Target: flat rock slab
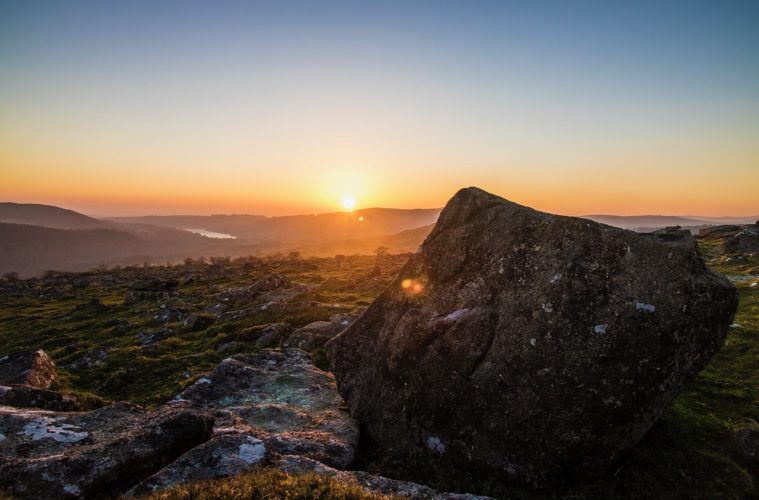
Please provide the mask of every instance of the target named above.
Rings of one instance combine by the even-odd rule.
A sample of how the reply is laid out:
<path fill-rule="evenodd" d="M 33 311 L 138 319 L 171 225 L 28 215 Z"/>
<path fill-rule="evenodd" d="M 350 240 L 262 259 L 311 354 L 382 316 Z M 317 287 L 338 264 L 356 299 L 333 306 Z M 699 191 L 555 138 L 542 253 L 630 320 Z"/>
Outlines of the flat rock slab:
<path fill-rule="evenodd" d="M 234 431 L 215 435 L 208 441 L 187 452 L 174 462 L 145 480 L 129 491 L 127 495 L 143 495 L 170 488 L 177 485 L 220 477 L 239 474 L 263 462 L 267 456 L 267 451 L 264 443 L 249 433 Z"/>
<path fill-rule="evenodd" d="M 10 406 L 24 408 L 36 408 L 57 411 L 71 411 L 75 409 L 77 402 L 75 398 L 53 391 L 34 387 L 26 385 L 14 385 L 8 386 L 0 385 L 0 406 Z"/>
<path fill-rule="evenodd" d="M 283 343 L 283 347 L 295 347 L 309 351 L 323 346 L 325 342 L 331 339 L 350 325 L 350 323 L 357 317 L 347 314 L 335 314 L 327 321 L 319 321 L 311 323 L 292 332 L 288 338 Z"/>
<path fill-rule="evenodd" d="M 163 408 L 155 412 L 148 412 L 134 405 L 120 403 L 89 412 L 58 412 L 0 407 L 0 489 L 6 489 L 15 495 L 31 498 L 56 498 L 69 497 L 100 498 L 122 492 L 174 460 L 184 452 L 210 438 L 213 422 L 211 415 L 179 405 Z"/>
<path fill-rule="evenodd" d="M 362 471 L 341 471 L 314 460 L 300 456 L 284 455 L 274 464 L 282 470 L 291 474 L 316 473 L 334 478 L 342 483 L 358 485 L 370 492 L 397 497 L 420 498 L 435 500 L 488 500 L 490 497 L 467 494 L 449 493 L 442 493 L 426 486 L 411 482 L 396 480 L 375 475 Z"/>
<path fill-rule="evenodd" d="M 28 352 L 17 352 L 4 356 L 0 356 L 0 384 L 4 385 L 21 384 L 44 389 L 48 389 L 57 379 L 57 370 L 54 361 L 42 350 Z"/>
<path fill-rule="evenodd" d="M 737 292 L 727 279 L 707 270 L 692 237 L 686 232 L 636 233 L 577 218 L 556 216 L 532 210 L 473 187 L 459 191 L 447 204 L 431 234 L 393 282 L 359 319 L 326 345 L 340 389 L 354 414 L 386 450 L 405 457 L 440 457 L 457 462 L 463 467 L 496 471 L 520 481 L 546 485 L 599 474 L 624 451 L 639 440 L 679 392 L 685 380 L 703 368 L 721 346 L 737 306 Z"/>
<path fill-rule="evenodd" d="M 276 453 L 301 454 L 326 462 L 337 467 L 346 467 L 353 459 L 358 439 L 358 426 L 350 416 L 338 392 L 333 375 L 314 367 L 308 354 L 302 350 L 290 348 L 280 350 L 266 349 L 257 354 L 239 354 L 222 361 L 216 369 L 187 388 L 178 398 L 213 411 L 216 417 L 216 432 L 226 432 L 231 428 L 252 434 L 265 443 L 268 449 Z"/>

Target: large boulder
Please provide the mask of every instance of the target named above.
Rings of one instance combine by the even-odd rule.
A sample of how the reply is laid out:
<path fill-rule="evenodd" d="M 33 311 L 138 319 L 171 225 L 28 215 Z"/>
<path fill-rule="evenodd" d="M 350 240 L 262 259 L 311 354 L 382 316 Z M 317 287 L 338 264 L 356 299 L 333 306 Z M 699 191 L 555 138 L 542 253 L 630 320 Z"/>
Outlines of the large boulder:
<path fill-rule="evenodd" d="M 133 405 L 121 403 L 115 405 L 84 413 L 68 413 L 0 407 L 0 490 L 9 490 L 12 494 L 27 498 L 62 498 L 69 497 L 104 498 L 122 492 L 169 463 L 186 451 L 208 439 L 214 420 L 207 414 L 180 405 L 164 407 L 153 414 Z"/>
<path fill-rule="evenodd" d="M 459 191 L 447 204 L 431 234 L 393 282 L 359 319 L 326 345 L 341 392 L 354 414 L 382 446 L 392 453 L 413 458 L 442 457 L 469 467 L 500 471 L 516 480 L 542 485 L 600 473 L 625 450 L 637 443 L 679 391 L 684 381 L 702 368 L 722 344 L 737 305 L 737 293 L 728 280 L 707 270 L 689 233 L 647 236 L 578 218 L 551 215 L 509 202 L 474 187 Z"/>
<path fill-rule="evenodd" d="M 4 356 L 0 356 L 0 385 L 22 384 L 43 389 L 48 389 L 57 379 L 57 370 L 54 361 L 42 350 L 28 352 L 17 352 Z"/>

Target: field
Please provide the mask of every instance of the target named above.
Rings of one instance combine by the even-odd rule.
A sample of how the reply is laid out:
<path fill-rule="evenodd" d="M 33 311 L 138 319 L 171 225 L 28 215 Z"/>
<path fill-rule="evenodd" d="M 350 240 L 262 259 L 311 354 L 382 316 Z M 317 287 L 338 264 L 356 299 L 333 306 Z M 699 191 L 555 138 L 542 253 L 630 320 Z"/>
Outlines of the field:
<path fill-rule="evenodd" d="M 76 396 L 84 410 L 122 399 L 151 407 L 164 403 L 231 353 L 256 351 L 256 342 L 268 325 L 285 323 L 290 330 L 340 314 L 356 314 L 378 295 L 408 259 L 408 254 L 304 259 L 295 254 L 287 257 L 224 259 L 186 262 L 182 265 L 103 269 L 80 274 L 52 273 L 28 281 L 7 277 L 0 287 L 0 356 L 17 350 L 44 349 L 58 364 L 61 376 L 57 390 Z M 694 378 L 641 442 L 630 453 L 593 484 L 582 484 L 552 495 L 571 498 L 743 498 L 759 495 L 759 475 L 741 454 L 733 433 L 742 426 L 756 426 L 759 421 L 759 286 L 750 286 L 759 280 L 759 256 L 736 262 L 713 258 L 708 265 L 732 278 L 740 292 L 740 307 L 724 346 L 704 371 Z M 464 491 L 504 498 L 530 498 L 541 495 L 489 478 L 455 473 L 444 463 L 412 468 L 388 458 L 366 437 L 354 467 L 382 475 L 424 483 L 443 491 Z M 154 300 L 125 300 L 137 282 L 154 279 L 179 282 L 175 290 L 158 293 Z M 291 283 L 285 292 L 275 285 L 261 292 L 245 287 L 273 276 Z M 319 367 L 329 369 L 324 353 L 319 347 L 310 353 Z M 216 488 L 233 488 L 234 479 L 204 485 L 209 493 Z M 269 472 L 276 484 L 297 485 Z M 705 254 L 712 250 L 713 242 L 701 242 Z M 249 484 L 256 483 L 248 477 L 238 479 Z M 179 490 L 173 498 L 187 498 Z M 323 484 L 308 477 L 309 484 Z"/>

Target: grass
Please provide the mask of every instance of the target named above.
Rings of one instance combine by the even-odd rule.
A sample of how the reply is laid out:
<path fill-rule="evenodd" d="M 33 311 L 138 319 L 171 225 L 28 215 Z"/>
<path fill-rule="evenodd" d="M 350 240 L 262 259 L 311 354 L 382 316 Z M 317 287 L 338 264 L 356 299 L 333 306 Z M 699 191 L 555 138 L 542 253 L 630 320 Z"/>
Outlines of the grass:
<path fill-rule="evenodd" d="M 178 487 L 165 492 L 155 493 L 146 497 L 152 500 L 200 500 L 209 499 L 254 500 L 375 500 L 391 498 L 383 495 L 372 494 L 357 485 L 342 483 L 326 476 L 311 473 L 295 475 L 285 473 L 276 469 L 264 468 L 251 473 L 243 474 L 234 478 L 206 481 Z"/>
<path fill-rule="evenodd" d="M 76 274 L 52 273 L 43 278 L 0 284 L 0 356 L 18 350 L 44 349 L 58 363 L 60 376 L 57 390 L 76 396 L 87 409 L 112 401 L 125 400 L 152 407 L 165 402 L 202 374 L 211 370 L 223 359 L 238 352 L 256 352 L 255 343 L 242 341 L 240 333 L 251 327 L 282 322 L 297 328 L 341 312 L 351 312 L 370 303 L 399 270 L 409 256 L 387 256 L 381 261 L 382 276 L 376 281 L 366 280 L 377 261 L 374 256 L 348 256 L 339 258 L 298 260 L 280 259 L 240 259 L 212 264 L 198 262 L 177 266 L 133 267 Z M 258 308 L 269 299 L 253 297 L 228 306 L 229 310 L 253 308 L 240 318 L 218 318 L 207 328 L 189 332 L 178 318 L 156 319 L 156 315 L 173 308 L 186 314 L 202 313 L 220 301 L 218 294 L 235 287 L 241 287 L 272 274 L 280 274 L 307 287 L 301 294 L 284 301 L 290 307 L 284 310 Z M 173 278 L 181 281 L 176 296 L 128 305 L 122 299 L 135 281 L 151 277 Z M 154 333 L 165 328 L 173 330 L 165 338 L 150 345 L 141 345 L 138 335 Z M 108 307 L 106 312 L 71 311 L 95 297 Z M 323 352 L 314 353 L 322 368 L 328 367 Z M 97 361 L 98 351 L 105 351 L 104 359 Z M 94 357 L 89 364 L 80 362 L 87 356 Z"/>

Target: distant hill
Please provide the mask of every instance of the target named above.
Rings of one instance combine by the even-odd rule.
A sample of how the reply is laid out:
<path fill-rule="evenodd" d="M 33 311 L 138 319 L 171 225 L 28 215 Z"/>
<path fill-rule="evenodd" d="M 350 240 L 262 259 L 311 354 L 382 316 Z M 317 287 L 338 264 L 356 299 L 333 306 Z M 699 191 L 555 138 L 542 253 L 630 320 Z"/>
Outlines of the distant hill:
<path fill-rule="evenodd" d="M 0 206 L 0 222 L 4 223 L 23 224 L 63 229 L 90 229 L 109 228 L 113 227 L 113 223 L 93 218 L 74 211 L 48 205 L 38 204 L 25 204 L 2 202 Z"/>
<path fill-rule="evenodd" d="M 635 216 L 597 215 L 588 215 L 581 217 L 605 224 L 626 229 L 643 228 L 649 228 L 675 226 L 699 226 L 709 223 L 698 219 L 675 216 L 647 215 Z"/>
<path fill-rule="evenodd" d="M 314 215 L 302 215 L 275 217 L 268 217 L 252 215 L 173 216 L 155 216 L 120 218 L 109 219 L 121 223 L 138 223 L 183 229 L 193 228 L 234 235 L 239 240 L 252 243 L 293 242 L 308 240 L 334 240 L 339 241 L 388 235 L 435 223 L 441 209 L 402 209 L 371 208 L 348 212 L 338 212 Z"/>
<path fill-rule="evenodd" d="M 440 209 L 400 209 L 372 208 L 347 212 L 277 217 L 254 215 L 169 216 L 126 217 L 101 220 L 59 207 L 35 204 L 0 203 L 0 273 L 16 271 L 23 276 L 38 274 L 49 269 L 71 271 L 85 270 L 101 265 L 128 265 L 146 262 L 154 263 L 177 262 L 189 257 L 265 255 L 298 251 L 304 256 L 328 256 L 338 254 L 370 254 L 382 245 L 391 253 L 414 252 L 430 232 L 440 213 Z M 708 218 L 652 215 L 636 216 L 591 215 L 586 218 L 614 226 L 641 231 L 676 225 L 688 228 L 695 232 L 699 229 L 719 224 L 748 222 L 753 223 L 757 218 Z M 235 239 L 212 239 L 192 233 L 186 229 L 203 230 L 233 235 Z"/>
<path fill-rule="evenodd" d="M 36 274 L 49 269 L 75 271 L 88 269 L 102 265 L 142 262 L 149 249 L 148 242 L 134 235 L 110 229 L 81 229 L 69 230 L 27 225 L 0 223 L 0 273 L 16 272 L 24 276 Z"/>

